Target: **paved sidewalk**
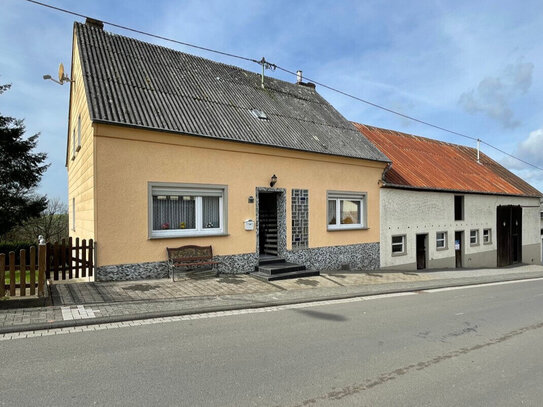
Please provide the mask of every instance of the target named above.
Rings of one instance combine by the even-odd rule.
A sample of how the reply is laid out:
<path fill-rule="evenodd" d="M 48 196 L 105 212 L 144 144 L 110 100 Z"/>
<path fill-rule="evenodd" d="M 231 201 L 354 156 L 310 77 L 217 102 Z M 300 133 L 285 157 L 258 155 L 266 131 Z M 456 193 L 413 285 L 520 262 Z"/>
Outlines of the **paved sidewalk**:
<path fill-rule="evenodd" d="M 23 331 L 29 331 L 115 322 L 208 312 L 261 307 L 398 292 L 522 279 L 543 278 L 543 266 L 524 265 L 510 268 L 421 272 L 334 272 L 324 273 L 320 276 L 273 282 L 264 282 L 247 275 L 198 276 L 181 279 L 174 283 L 168 280 L 127 281 L 123 282 L 57 284 L 53 286 L 54 306 L 0 311 L 0 334 Z"/>

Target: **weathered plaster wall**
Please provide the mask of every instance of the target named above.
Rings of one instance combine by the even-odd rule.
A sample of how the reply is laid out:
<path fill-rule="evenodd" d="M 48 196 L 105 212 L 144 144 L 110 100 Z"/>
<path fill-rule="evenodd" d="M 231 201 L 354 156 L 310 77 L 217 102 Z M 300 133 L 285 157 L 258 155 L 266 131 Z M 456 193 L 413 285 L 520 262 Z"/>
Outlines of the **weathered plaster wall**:
<path fill-rule="evenodd" d="M 498 205 L 523 205 L 523 226 L 522 235 L 523 251 L 522 261 L 529 264 L 541 262 L 541 252 L 539 230 L 539 219 L 538 198 L 530 198 L 469 194 L 464 194 L 464 221 L 454 221 L 454 193 L 412 191 L 399 189 L 383 188 L 381 192 L 381 267 L 389 269 L 416 269 L 416 234 L 428 234 L 427 252 L 428 256 L 428 268 L 455 267 L 454 237 L 456 231 L 464 231 L 464 242 L 463 263 L 464 267 L 495 267 L 497 263 L 496 252 L 496 209 Z M 391 242 L 393 235 L 402 235 L 406 234 L 407 244 L 407 254 L 393 257 Z M 436 250 L 436 233 L 444 231 L 448 234 L 447 250 Z M 479 245 L 470 245 L 469 236 L 472 229 L 479 229 Z M 483 231 L 486 227 L 491 229 L 491 244 L 482 243 Z"/>

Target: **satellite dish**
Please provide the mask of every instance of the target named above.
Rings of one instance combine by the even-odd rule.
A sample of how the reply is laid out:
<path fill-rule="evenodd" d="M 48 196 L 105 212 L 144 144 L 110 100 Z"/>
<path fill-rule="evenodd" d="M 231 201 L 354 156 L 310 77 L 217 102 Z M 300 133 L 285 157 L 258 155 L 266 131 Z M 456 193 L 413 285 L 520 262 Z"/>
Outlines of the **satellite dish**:
<path fill-rule="evenodd" d="M 60 63 L 58 71 L 58 80 L 61 82 L 63 82 L 64 76 L 64 67 L 62 63 Z"/>

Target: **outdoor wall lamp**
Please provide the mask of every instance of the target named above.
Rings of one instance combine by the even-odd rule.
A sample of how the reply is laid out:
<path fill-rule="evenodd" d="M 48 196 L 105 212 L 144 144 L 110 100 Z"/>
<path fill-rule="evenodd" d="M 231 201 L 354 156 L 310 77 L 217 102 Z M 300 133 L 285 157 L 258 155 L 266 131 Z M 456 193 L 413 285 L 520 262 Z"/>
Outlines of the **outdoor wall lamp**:
<path fill-rule="evenodd" d="M 254 198 L 253 196 L 249 196 L 248 199 L 248 203 L 252 204 L 253 202 L 254 204 Z"/>
<path fill-rule="evenodd" d="M 277 176 L 275 174 L 271 177 L 270 186 L 270 187 L 274 187 L 275 183 L 276 185 L 277 180 Z"/>

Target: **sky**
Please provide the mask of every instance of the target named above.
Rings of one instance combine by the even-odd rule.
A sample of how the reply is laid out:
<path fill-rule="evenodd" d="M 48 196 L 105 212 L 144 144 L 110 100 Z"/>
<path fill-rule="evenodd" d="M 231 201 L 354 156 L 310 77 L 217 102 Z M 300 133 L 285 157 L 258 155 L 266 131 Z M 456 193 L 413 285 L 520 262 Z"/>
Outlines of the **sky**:
<path fill-rule="evenodd" d="M 365 1 L 169 0 L 118 0 L 42 0 L 48 4 L 98 19 L 181 41 L 259 60 L 264 56 L 268 61 L 292 71 L 302 70 L 305 80 L 313 80 L 407 115 L 483 141 L 543 169 L 543 45 L 541 29 L 543 25 L 543 4 L 540 0 L 506 1 L 495 0 L 415 1 Z M 50 165 L 37 191 L 67 202 L 66 146 L 69 85 L 59 85 L 41 78 L 46 74 L 57 75 L 60 62 L 70 74 L 73 22 L 85 20 L 21 0 L 0 0 L 2 15 L 0 19 L 0 84 L 11 83 L 11 89 L 0 96 L 0 114 L 25 120 L 27 136 L 40 132 L 38 150 L 47 153 Z M 428 127 L 318 86 L 316 90 L 349 120 L 449 142 L 475 147 L 475 141 Z M 105 30 L 223 62 L 256 72 L 260 71 L 259 65 L 132 33 L 106 24 Z M 483 144 L 481 150 L 543 192 L 543 172 L 511 158 Z M 277 70 L 266 74 L 293 83 L 296 77 Z"/>

